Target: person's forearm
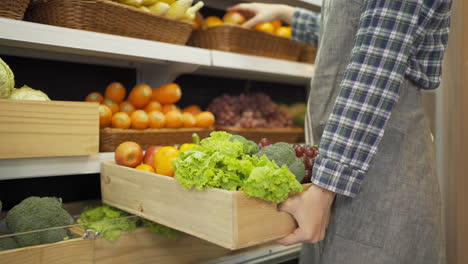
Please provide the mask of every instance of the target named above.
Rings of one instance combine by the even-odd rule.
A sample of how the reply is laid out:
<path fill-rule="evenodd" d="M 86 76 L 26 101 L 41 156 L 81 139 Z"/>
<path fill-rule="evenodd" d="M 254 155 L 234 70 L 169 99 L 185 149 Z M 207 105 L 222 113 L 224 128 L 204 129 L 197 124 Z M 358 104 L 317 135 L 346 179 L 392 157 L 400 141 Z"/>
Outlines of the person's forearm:
<path fill-rule="evenodd" d="M 280 20 L 281 20 L 286 23 L 290 25 L 292 24 L 292 20 L 294 13 L 296 9 L 296 8 L 291 6 L 285 5 L 281 5 L 281 9 L 282 9 Z"/>

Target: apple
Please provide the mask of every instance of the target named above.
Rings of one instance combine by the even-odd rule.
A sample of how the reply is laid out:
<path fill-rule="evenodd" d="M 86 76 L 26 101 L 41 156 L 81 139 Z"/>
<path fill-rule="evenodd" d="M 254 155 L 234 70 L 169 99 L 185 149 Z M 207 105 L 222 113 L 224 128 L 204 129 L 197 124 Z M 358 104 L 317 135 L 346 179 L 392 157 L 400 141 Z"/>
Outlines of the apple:
<path fill-rule="evenodd" d="M 144 155 L 143 162 L 145 164 L 147 164 L 151 166 L 154 166 L 154 157 L 155 153 L 163 146 L 151 146 L 146 150 Z"/>
<path fill-rule="evenodd" d="M 239 25 L 243 24 L 246 20 L 246 18 L 240 13 L 236 11 L 230 11 L 226 13 L 223 18 L 224 23 L 231 24 Z"/>
<path fill-rule="evenodd" d="M 115 153 L 115 160 L 116 164 L 134 168 L 135 167 L 141 164 L 141 163 L 143 159 L 143 152 L 141 147 L 138 143 L 129 141 L 127 141 L 122 143 L 116 148 Z"/>

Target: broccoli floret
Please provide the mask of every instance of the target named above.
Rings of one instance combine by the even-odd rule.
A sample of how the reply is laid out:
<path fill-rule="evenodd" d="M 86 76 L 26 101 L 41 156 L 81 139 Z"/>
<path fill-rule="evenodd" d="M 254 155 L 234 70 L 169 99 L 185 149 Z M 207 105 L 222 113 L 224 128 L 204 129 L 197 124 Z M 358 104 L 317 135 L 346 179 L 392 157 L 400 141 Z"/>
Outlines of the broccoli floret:
<path fill-rule="evenodd" d="M 239 140 L 243 145 L 243 150 L 244 154 L 251 155 L 252 155 L 258 152 L 259 148 L 257 144 L 254 142 L 250 140 L 248 140 L 244 137 L 239 135 L 233 135 L 230 139 L 230 141 Z"/>
<path fill-rule="evenodd" d="M 2 237 L 3 235 L 7 235 L 7 233 L 0 233 L 0 251 L 14 249 L 19 247 L 17 243 L 13 237 Z"/>
<path fill-rule="evenodd" d="M 296 176 L 296 179 L 300 182 L 302 181 L 305 175 L 305 168 L 302 160 L 296 157 L 294 149 L 287 143 L 283 142 L 280 142 L 267 146 L 258 151 L 255 155 L 259 157 L 265 155 L 269 160 L 273 160 L 280 167 L 287 164 L 289 170 Z"/>
<path fill-rule="evenodd" d="M 70 225 L 71 217 L 69 213 L 63 209 L 61 199 L 53 197 L 29 197 L 11 209 L 6 216 L 6 224 L 11 232 L 16 233 L 32 231 L 50 228 Z M 60 241 L 67 237 L 67 230 L 63 228 L 32 233 L 23 235 L 15 236 L 16 242 L 22 247 L 37 245 L 47 243 L 52 243 Z"/>

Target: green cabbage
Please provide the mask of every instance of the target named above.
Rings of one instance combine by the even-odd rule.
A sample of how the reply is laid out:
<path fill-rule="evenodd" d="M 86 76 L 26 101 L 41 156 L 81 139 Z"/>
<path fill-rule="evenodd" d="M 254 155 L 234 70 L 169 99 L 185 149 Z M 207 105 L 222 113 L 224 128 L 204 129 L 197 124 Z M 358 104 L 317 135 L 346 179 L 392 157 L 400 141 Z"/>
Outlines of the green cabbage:
<path fill-rule="evenodd" d="M 25 86 L 22 87 L 18 89 L 13 89 L 9 99 L 20 100 L 33 100 L 46 101 L 50 101 L 49 97 L 43 92 L 42 91 L 33 89 L 25 85 Z"/>
<path fill-rule="evenodd" d="M 209 137 L 201 141 L 200 144 L 184 152 L 181 152 L 174 163 L 175 171 L 175 177 L 181 185 L 187 188 L 195 188 L 200 190 L 206 188 L 218 188 L 230 190 L 244 190 L 248 195 L 271 201 L 278 202 L 284 201 L 291 194 L 302 190 L 302 186 L 296 180 L 294 176 L 286 166 L 280 168 L 274 161 L 271 161 L 264 155 L 260 157 L 247 155 L 244 151 L 245 149 L 243 142 L 239 140 L 230 140 L 232 135 L 228 133 L 219 131 L 211 133 Z M 253 186 L 260 182 L 259 186 Z"/>
<path fill-rule="evenodd" d="M 13 73 L 7 64 L 0 58 L 0 98 L 4 98 L 5 99 L 9 98 L 10 95 L 14 88 L 15 83 L 14 80 L 14 75 Z"/>

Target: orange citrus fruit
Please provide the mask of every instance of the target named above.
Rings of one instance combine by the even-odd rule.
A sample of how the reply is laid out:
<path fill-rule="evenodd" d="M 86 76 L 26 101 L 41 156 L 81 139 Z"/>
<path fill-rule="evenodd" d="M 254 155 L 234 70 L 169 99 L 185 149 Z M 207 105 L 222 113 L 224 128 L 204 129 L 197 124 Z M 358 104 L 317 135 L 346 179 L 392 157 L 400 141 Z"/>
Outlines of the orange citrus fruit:
<path fill-rule="evenodd" d="M 165 118 L 164 114 L 159 111 L 152 111 L 148 113 L 149 123 L 149 127 L 152 128 L 163 128 L 165 125 Z"/>
<path fill-rule="evenodd" d="M 196 126 L 199 127 L 203 128 L 207 128 L 213 125 L 215 121 L 215 117 L 214 116 L 211 112 L 205 111 L 204 111 L 195 116 L 196 122 Z"/>
<path fill-rule="evenodd" d="M 171 158 L 165 158 L 160 160 L 157 167 L 156 168 L 156 173 L 167 176 L 173 177 L 175 172 L 172 162 L 177 158 L 175 157 Z"/>
<path fill-rule="evenodd" d="M 149 112 L 154 111 L 161 111 L 162 109 L 162 105 L 157 101 L 154 100 L 152 101 L 145 106 L 144 110 L 149 113 Z"/>
<path fill-rule="evenodd" d="M 129 101 L 133 104 L 136 109 L 141 109 L 145 107 L 151 100 L 152 96 L 152 91 L 151 87 L 145 84 L 141 84 L 136 86 L 131 90 L 131 91 L 128 97 L 128 101 Z"/>
<path fill-rule="evenodd" d="M 264 22 L 266 23 L 261 23 L 256 25 L 254 28 L 255 29 L 266 33 L 273 34 L 275 29 L 272 23 L 268 22 Z"/>
<path fill-rule="evenodd" d="M 104 99 L 102 95 L 100 94 L 102 93 L 97 92 L 93 92 L 89 94 L 88 94 L 86 98 L 85 99 L 86 102 L 95 102 L 102 103 L 102 102 Z"/>
<path fill-rule="evenodd" d="M 165 104 L 167 105 L 162 105 L 162 107 L 161 112 L 165 114 L 171 111 L 179 111 L 180 113 L 180 109 L 175 105 L 173 104 Z"/>
<path fill-rule="evenodd" d="M 153 100 L 160 102 L 162 104 L 171 104 L 175 103 L 180 100 L 180 99 L 182 95 L 181 89 L 179 85 L 175 83 L 170 83 L 157 88 L 153 91 Z"/>
<path fill-rule="evenodd" d="M 105 98 L 109 98 L 110 99 L 118 104 L 120 104 L 124 99 L 126 95 L 126 89 L 121 83 L 117 82 L 111 82 L 107 87 L 105 93 Z"/>
<path fill-rule="evenodd" d="M 135 111 L 135 107 L 129 102 L 127 101 L 123 101 L 125 102 L 121 102 L 119 106 L 119 110 L 120 112 L 124 112 L 130 115 Z"/>
<path fill-rule="evenodd" d="M 135 169 L 145 171 L 154 173 L 155 171 L 153 167 L 147 164 L 141 164 L 136 167 L 135 168 Z"/>
<path fill-rule="evenodd" d="M 276 29 L 277 29 L 282 26 L 282 24 L 281 20 L 274 20 L 270 22 L 274 27 Z"/>
<path fill-rule="evenodd" d="M 196 121 L 195 117 L 191 113 L 186 112 L 182 114 L 183 127 L 189 128 L 197 126 L 196 125 Z"/>
<path fill-rule="evenodd" d="M 117 128 L 129 128 L 131 125 L 131 120 L 130 116 L 126 113 L 122 112 L 116 112 L 112 117 L 111 121 L 112 127 Z"/>
<path fill-rule="evenodd" d="M 278 36 L 286 38 L 290 38 L 292 33 L 292 31 L 291 27 L 280 27 L 276 29 L 275 34 Z"/>
<path fill-rule="evenodd" d="M 207 27 L 211 27 L 218 26 L 223 24 L 223 22 L 219 17 L 213 16 L 208 16 L 204 21 L 205 26 Z"/>
<path fill-rule="evenodd" d="M 131 115 L 131 127 L 137 129 L 146 129 L 149 125 L 149 118 L 147 113 L 143 110 L 135 110 Z"/>
<path fill-rule="evenodd" d="M 109 107 L 111 110 L 113 114 L 117 112 L 119 112 L 119 108 L 118 104 L 111 100 L 112 99 L 107 98 L 103 100 L 102 104 L 103 104 Z"/>
<path fill-rule="evenodd" d="M 201 108 L 199 106 L 195 105 L 192 105 L 188 106 L 181 111 L 183 112 L 187 112 L 193 114 L 191 115 L 195 115 L 201 112 Z"/>
<path fill-rule="evenodd" d="M 108 106 L 101 104 L 99 106 L 99 116 L 100 126 L 101 128 L 106 127 L 108 127 L 111 123 L 112 113 L 111 109 Z"/>
<path fill-rule="evenodd" d="M 166 127 L 171 128 L 179 128 L 183 126 L 183 120 L 181 112 L 176 110 L 172 110 L 174 111 L 170 111 L 165 114 L 166 126 Z"/>

